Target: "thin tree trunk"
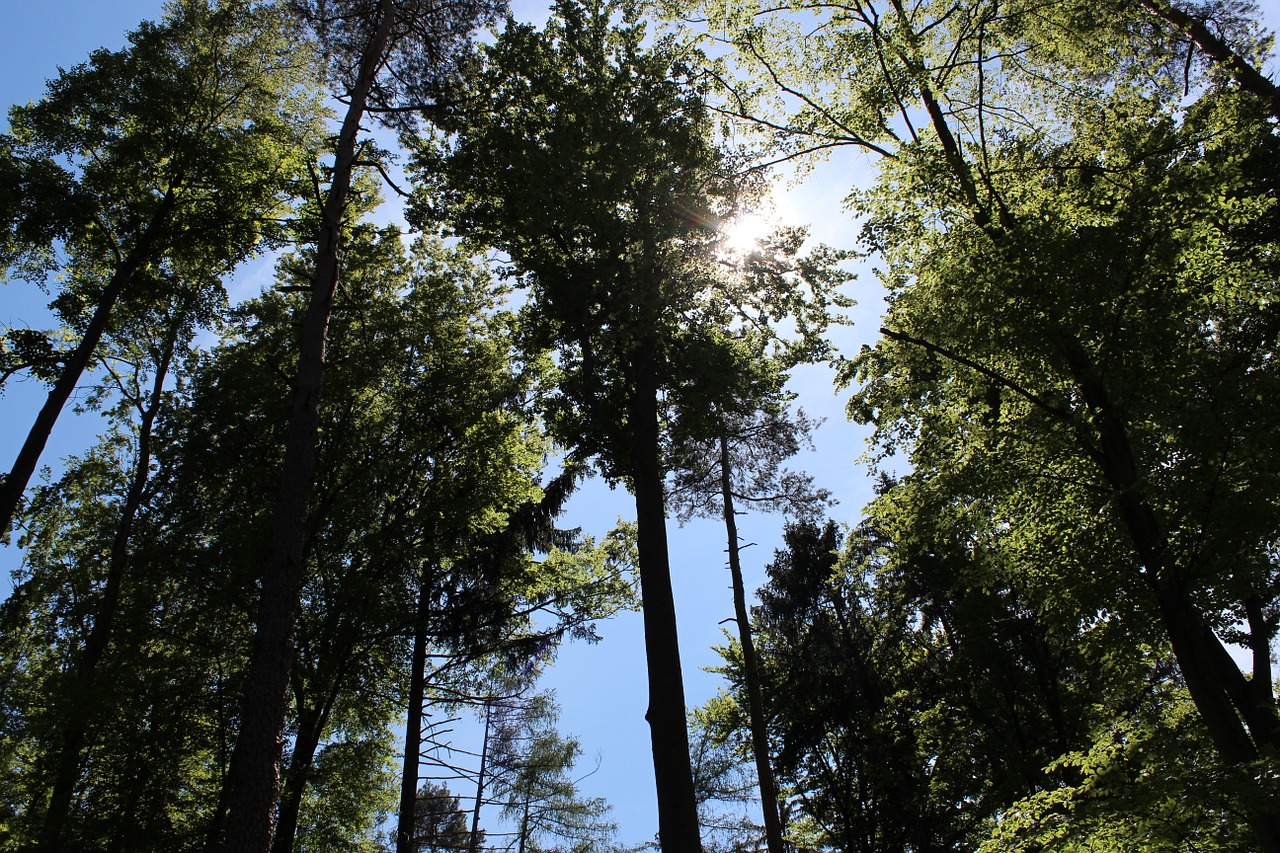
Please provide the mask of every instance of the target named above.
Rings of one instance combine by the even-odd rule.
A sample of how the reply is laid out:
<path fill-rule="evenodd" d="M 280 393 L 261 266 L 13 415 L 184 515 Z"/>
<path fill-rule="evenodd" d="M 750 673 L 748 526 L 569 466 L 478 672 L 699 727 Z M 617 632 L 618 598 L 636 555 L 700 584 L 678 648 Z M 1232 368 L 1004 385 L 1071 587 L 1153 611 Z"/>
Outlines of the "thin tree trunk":
<path fill-rule="evenodd" d="M 468 846 L 469 853 L 477 853 L 479 846 L 479 823 L 484 791 L 486 784 L 487 761 L 492 720 L 492 705 L 490 700 L 485 703 L 485 724 L 482 742 L 479 769 L 477 776 L 477 786 Z"/>
<path fill-rule="evenodd" d="M 778 808 L 779 793 L 771 765 L 759 673 L 759 661 L 754 645 L 740 560 L 739 542 L 731 483 L 731 464 L 727 438 L 722 434 L 719 439 L 722 504 L 727 536 L 729 561 L 732 583 L 735 616 L 743 658 L 743 675 L 747 689 L 749 723 L 763 813 L 767 850 L 771 853 L 784 853 L 783 831 Z"/>
<path fill-rule="evenodd" d="M 343 229 L 342 222 L 356 158 L 356 142 L 366 102 L 388 44 L 395 17 L 394 0 L 380 0 L 378 26 L 363 55 L 338 142 L 332 180 L 325 202 L 317 248 L 317 266 L 299 348 L 299 363 L 271 540 L 266 559 L 240 731 L 232 758 L 226 853 L 266 853 L 271 847 L 274 815 L 280 791 L 280 768 L 290 669 L 292 665 L 302 580 L 304 542 L 314 481 L 327 331 L 339 275 L 338 251 Z"/>
<path fill-rule="evenodd" d="M 420 762 L 422 723 L 425 695 L 426 637 L 426 609 L 427 599 L 426 580 L 421 578 L 419 588 L 419 595 L 413 640 L 405 741 L 396 841 L 396 853 L 414 853 L 416 809 Z"/>
<path fill-rule="evenodd" d="M 98 667 L 110 644 L 123 583 L 128 570 L 132 529 L 144 499 L 150 475 L 151 445 L 154 422 L 162 406 L 164 386 L 180 331 L 179 323 L 175 318 L 158 360 L 150 394 L 142 413 L 138 428 L 138 443 L 134 469 L 111 547 L 107 577 L 99 606 L 75 675 L 79 695 L 92 698 L 96 685 Z M 41 848 L 49 853 L 61 850 L 60 839 L 79 777 L 81 756 L 92 723 L 93 701 L 65 710 L 71 715 L 62 740 L 55 778 L 44 820 Z"/>
<path fill-rule="evenodd" d="M 302 800 L 314 761 L 314 757 L 327 721 L 330 702 L 323 708 L 313 708 L 299 713 L 298 728 L 289 764 L 288 777 L 284 785 L 273 841 L 272 853 L 291 853 L 296 835 Z M 337 689 L 335 680 L 334 697 Z"/>
<path fill-rule="evenodd" d="M 640 348 L 634 370 L 635 381 L 630 406 L 632 433 L 631 468 L 637 511 L 637 542 L 650 703 L 646 717 L 650 725 L 658 805 L 659 839 L 663 853 L 701 853 L 701 846 L 695 793 L 690 762 L 686 712 L 666 531 L 663 474 L 659 459 L 659 431 L 655 369 L 657 348 L 651 332 Z"/>
<path fill-rule="evenodd" d="M 81 339 L 65 362 L 16 459 L 13 467 L 0 484 L 0 537 L 7 536 L 19 504 L 58 418 L 92 359 L 95 350 L 109 323 L 112 311 L 124 291 L 133 281 L 139 270 L 149 263 L 158 241 L 176 202 L 174 191 L 170 189 L 161 200 L 149 223 L 130 252 L 118 265 L 103 291 Z"/>
<path fill-rule="evenodd" d="M 527 795 L 523 805 L 523 810 L 519 838 L 518 853 L 525 853 L 529 834 L 529 824 L 531 804 L 529 797 Z"/>

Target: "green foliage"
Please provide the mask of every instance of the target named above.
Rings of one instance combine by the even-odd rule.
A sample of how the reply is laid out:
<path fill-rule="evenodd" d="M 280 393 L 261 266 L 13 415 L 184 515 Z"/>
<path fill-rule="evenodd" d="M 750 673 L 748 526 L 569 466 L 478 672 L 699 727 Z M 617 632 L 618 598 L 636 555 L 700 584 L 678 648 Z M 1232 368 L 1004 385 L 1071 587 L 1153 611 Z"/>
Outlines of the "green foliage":
<path fill-rule="evenodd" d="M 1228 64 L 1169 24 L 1184 8 L 1248 63 L 1268 49 L 1248 3 L 1033 3 L 667 4 L 702 16 L 725 49 L 716 62 L 646 29 L 634 4 L 563 0 L 543 30 L 515 23 L 474 56 L 461 49 L 473 24 L 496 13 L 492 3 L 394 5 L 398 23 L 370 92 L 369 112 L 408 132 L 428 105 L 439 129 L 414 142 L 415 221 L 463 238 L 463 249 L 363 222 L 378 195 L 360 174 L 344 209 L 340 284 L 328 333 L 316 487 L 306 530 L 285 789 L 300 851 L 373 851 L 395 794 L 393 729 L 403 709 L 409 636 L 428 638 L 435 695 L 459 695 L 484 674 L 537 671 L 564 637 L 594 638 L 593 622 L 635 601 L 625 570 L 639 564 L 639 533 L 625 524 L 599 542 L 555 528 L 555 518 L 590 459 L 613 481 L 671 478 L 682 516 L 720 511 L 719 440 L 729 445 L 732 496 L 799 511 L 754 613 L 771 751 L 792 843 L 802 850 L 1250 850 L 1268 846 L 1280 737 L 1268 659 L 1279 618 L 1277 543 L 1280 140 L 1267 107 Z M 50 288 L 60 330 L 6 329 L 0 341 L 0 382 L 19 372 L 56 380 L 117 276 L 129 280 L 98 349 L 102 380 L 80 404 L 105 408 L 113 430 L 30 498 L 15 594 L 0 610 L 0 850 L 37 845 L 68 731 L 86 731 L 63 841 L 80 849 L 188 850 L 217 842 L 260 574 L 297 369 L 297 329 L 317 258 L 305 244 L 279 261 L 278 288 L 225 313 L 222 278 L 250 254 L 320 230 L 314 206 L 283 225 L 318 148 L 320 77 L 350 91 L 382 4 L 180 0 L 118 50 L 59 74 L 41 102 L 15 108 L 0 147 L 0 254 L 5 276 Z M 850 195 L 890 293 L 884 340 L 841 363 L 853 416 L 876 427 L 871 462 L 888 471 L 861 525 L 846 533 L 811 523 L 827 496 L 781 466 L 808 432 L 783 390 L 789 368 L 830 355 L 824 332 L 843 304 L 846 253 L 804 248 L 805 232 L 782 228 L 744 256 L 730 254 L 719 225 L 753 203 L 762 186 L 714 141 L 720 116 L 753 120 L 775 161 L 851 145 L 883 156 L 875 184 Z M 489 786 L 526 851 L 608 849 L 614 832 L 603 802 L 577 793 L 578 741 L 558 734 L 548 701 L 505 718 Z M 696 764 L 709 845 L 756 844 L 757 829 L 736 813 L 750 797 L 743 649 L 732 641 L 722 651 L 730 688 L 694 715 Z M 419 792 L 422 849 L 461 850 L 469 836 L 455 796 L 429 785 Z M 141 453 L 148 386 L 176 352 L 177 380 L 156 388 L 154 454 Z M 95 680 L 80 677 L 95 627 L 116 620 Z M 1257 670 L 1250 680 L 1220 656 L 1218 638 L 1251 648 Z M 493 249 L 524 303 L 467 254 Z M 118 547 L 130 488 L 147 474 L 126 550 Z M 218 346 L 188 354 L 197 330 L 218 320 Z M 130 565 L 115 602 L 107 580 L 120 553 Z M 390 156 L 367 145 L 353 159 L 359 171 Z"/>
<path fill-rule="evenodd" d="M 428 781 L 417 791 L 417 804 L 415 810 L 415 826 L 414 847 L 415 853 L 446 853 L 450 851 L 463 851 L 469 848 L 470 834 L 466 813 L 459 807 L 459 798 L 451 795 L 449 789 L 443 784 L 438 785 Z"/>
<path fill-rule="evenodd" d="M 394 738 L 385 730 L 371 738 L 338 741 L 325 746 L 317 756 L 311 782 L 304 797 L 301 826 L 294 847 L 303 853 L 380 853 L 383 849 L 377 831 L 395 804 Z"/>
<path fill-rule="evenodd" d="M 1197 850 L 1255 850 L 1235 804 L 1250 794 L 1212 762 L 1204 760 L 1212 752 L 1190 702 L 1185 697 L 1164 696 L 1156 718 L 1120 719 L 1084 750 L 1065 754 L 1045 768 L 1057 783 L 1014 804 L 1001 815 L 994 832 L 978 850 L 986 852 L 1048 850 L 1073 851 L 1132 850 L 1168 851 Z"/>
<path fill-rule="evenodd" d="M 429 188 L 417 199 L 416 218 L 426 223 L 442 220 L 473 247 L 499 247 L 510 259 L 509 273 L 531 286 L 526 314 L 531 343 L 558 349 L 559 383 L 547 402 L 552 432 L 584 456 L 597 456 L 607 476 L 626 475 L 628 439 L 604 427 L 630 418 L 621 412 L 634 387 L 642 343 L 651 338 L 657 347 L 652 368 L 671 408 L 691 417 L 754 369 L 752 347 L 727 335 L 733 327 L 769 329 L 789 318 L 800 326 L 795 346 L 817 351 L 842 275 L 835 267 L 842 256 L 825 249 L 800 258 L 801 231 L 782 232 L 730 275 L 718 261 L 723 237 L 715 227 L 742 203 L 730 164 L 709 141 L 710 122 L 692 78 L 694 59 L 663 39 L 643 48 L 644 30 L 631 9 L 621 8 L 622 24 L 614 26 L 608 5 L 562 3 L 544 33 L 512 21 L 496 44 L 485 50 L 468 110 L 444 126 L 455 133 L 434 147 L 419 147 L 416 174 Z"/>
<path fill-rule="evenodd" d="M 507 745 L 496 757 L 496 798 L 503 802 L 501 816 L 514 825 L 518 849 L 532 853 L 586 853 L 609 849 L 618 827 L 607 818 L 610 805 L 600 797 L 583 798 L 579 794 L 573 773 L 583 750 L 575 738 L 562 736 L 556 729 L 559 708 L 551 695 L 540 695 L 524 703 L 513 720 L 508 720 Z"/>
<path fill-rule="evenodd" d="M 291 184 L 307 167 L 321 112 L 315 91 L 316 69 L 307 46 L 294 42 L 279 9 L 268 4 L 234 0 L 212 5 L 204 0 L 172 3 L 161 23 L 143 23 L 123 51 L 96 51 L 90 60 L 51 81 L 45 99 L 10 110 L 10 133 L 3 143 L 5 187 L 0 252 L 6 270 L 43 282 L 46 271 L 63 266 L 68 296 L 57 303 L 70 324 L 79 321 L 78 300 L 91 300 L 102 268 L 110 268 L 145 241 L 153 245 L 144 263 L 175 269 L 210 284 L 267 241 L 281 236 L 277 218 L 293 195 Z M 67 255 L 55 252 L 55 241 Z"/>
<path fill-rule="evenodd" d="M 101 663 L 94 691 L 86 691 L 76 673 L 89 632 L 101 615 L 101 593 L 129 470 L 130 442 L 118 432 L 81 460 L 73 460 L 60 481 L 36 490 L 29 513 L 25 557 L 14 595 L 5 604 L 3 744 L 6 831 L 17 845 L 35 842 L 59 751 L 61 731 L 73 720 L 84 718 L 93 724 L 77 788 L 78 798 L 63 839 L 87 850 L 109 849 L 114 842 L 139 850 L 183 849 L 199 843 L 218 791 L 220 754 L 226 749 L 227 671 L 239 665 L 235 647 L 243 641 L 244 623 L 222 609 L 210 620 L 214 604 L 197 578 L 188 574 L 183 557 L 167 549 L 160 519 L 143 514 L 135 534 L 134 570 L 122 596 L 112 651 Z"/>

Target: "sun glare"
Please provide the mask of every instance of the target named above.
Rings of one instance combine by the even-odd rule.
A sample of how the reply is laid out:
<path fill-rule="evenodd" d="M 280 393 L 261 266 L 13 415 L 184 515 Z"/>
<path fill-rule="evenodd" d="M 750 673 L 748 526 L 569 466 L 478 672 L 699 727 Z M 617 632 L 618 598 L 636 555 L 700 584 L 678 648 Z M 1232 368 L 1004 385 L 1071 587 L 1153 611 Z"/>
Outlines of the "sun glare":
<path fill-rule="evenodd" d="M 726 249 L 737 254 L 747 254 L 759 248 L 761 239 L 771 231 L 771 225 L 765 218 L 755 213 L 746 213 L 728 220 L 722 224 L 721 230 L 724 235 Z"/>

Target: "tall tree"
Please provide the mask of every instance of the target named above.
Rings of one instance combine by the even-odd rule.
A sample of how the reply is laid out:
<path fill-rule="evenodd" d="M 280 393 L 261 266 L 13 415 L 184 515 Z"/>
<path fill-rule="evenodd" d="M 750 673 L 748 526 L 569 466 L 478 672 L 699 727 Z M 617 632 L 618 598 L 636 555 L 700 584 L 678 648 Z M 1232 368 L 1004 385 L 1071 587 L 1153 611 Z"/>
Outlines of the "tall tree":
<path fill-rule="evenodd" d="M 1137 703 L 1150 673 L 1123 657 L 1104 672 L 1076 631 L 1039 612 L 1026 594 L 1007 586 L 1001 558 L 984 552 L 964 557 L 948 539 L 892 541 L 871 523 L 854 530 L 843 549 L 834 523 L 788 525 L 784 549 L 776 553 L 754 614 L 771 754 L 788 796 L 791 840 L 801 846 L 861 851 L 972 850 L 983 840 L 990 820 L 1022 798 L 1059 782 L 1046 767 L 1068 749 L 1086 747 L 1089 727 L 1113 722 L 1105 707 L 1120 696 Z M 749 753 L 746 680 L 741 645 L 723 648 L 732 690 L 699 713 L 712 739 Z"/>
<path fill-rule="evenodd" d="M 675 440 L 669 453 L 674 476 L 671 495 L 672 505 L 679 508 L 682 521 L 695 515 L 720 515 L 725 525 L 735 622 L 742 659 L 742 673 L 746 688 L 748 716 L 767 845 L 770 853 L 780 853 L 784 850 L 783 827 L 778 807 L 779 793 L 771 764 L 767 726 L 763 707 L 758 661 L 753 640 L 742 569 L 737 521 L 739 503 L 762 509 L 781 510 L 802 518 L 814 517 L 830 500 L 829 492 L 813 487 L 811 477 L 784 469 L 783 462 L 810 440 L 813 425 L 801 411 L 791 413 L 779 388 L 780 375 L 763 384 L 763 399 L 754 401 L 756 409 L 743 414 L 711 412 L 711 417 L 718 421 L 715 437 L 709 440 Z"/>
<path fill-rule="evenodd" d="M 131 425 L 134 436 L 133 459 L 107 559 L 107 569 L 99 602 L 94 609 L 92 625 L 71 675 L 78 685 L 66 693 L 77 696 L 73 707 L 65 710 L 55 774 L 43 820 L 42 848 L 51 851 L 62 849 L 60 838 L 65 827 L 79 775 L 82 753 L 92 726 L 99 722 L 92 717 L 99 667 L 113 641 L 114 625 L 119 616 L 123 587 L 129 579 L 134 527 L 147 500 L 153 464 L 152 442 L 156 424 L 171 396 L 165 389 L 172 369 L 188 348 L 200 319 L 208 317 L 209 310 L 199 304 L 209 294 L 197 291 L 174 296 L 171 306 L 163 306 L 161 315 L 117 329 L 117 335 L 130 339 L 113 347 L 105 368 L 116 384 L 121 400 L 113 420 Z"/>
<path fill-rule="evenodd" d="M 493 245 L 510 256 L 512 272 L 529 284 L 531 332 L 539 343 L 559 350 L 560 392 L 550 400 L 549 425 L 580 458 L 594 458 L 610 480 L 625 480 L 634 493 L 649 684 L 649 710 L 662 844 L 666 850 L 697 851 L 699 843 L 666 536 L 661 436 L 664 405 L 693 409 L 724 393 L 748 368 L 717 322 L 728 300 L 750 320 L 765 323 L 786 312 L 764 292 L 757 302 L 730 300 L 716 261 L 715 217 L 732 213 L 733 182 L 727 165 L 707 139 L 708 119 L 697 92 L 688 86 L 688 60 L 662 41 L 647 50 L 632 8 L 562 2 L 544 33 L 513 23 L 489 50 L 467 109 L 446 126 L 455 133 L 443 153 L 423 151 L 419 171 L 440 178 L 423 197 L 419 216 L 439 215 L 476 246 Z M 795 296 L 787 306 L 822 313 L 826 282 L 795 278 L 773 283 Z M 811 303 L 801 296 L 811 284 L 818 293 Z M 609 18 L 620 11 L 624 25 L 614 28 Z"/>
<path fill-rule="evenodd" d="M 309 303 L 300 332 L 297 369 L 292 391 L 292 406 L 272 535 L 266 554 L 252 666 L 232 768 L 228 850 L 232 853 L 264 853 L 271 845 L 272 816 L 279 793 L 279 772 L 288 688 L 303 572 L 303 550 L 313 494 L 327 333 L 340 275 L 340 254 L 353 176 L 370 143 L 359 138 L 367 110 L 426 110 L 455 75 L 457 58 L 474 28 L 490 20 L 501 6 L 486 0 L 441 5 L 410 0 L 347 0 L 335 3 L 322 1 L 290 4 L 319 40 L 320 48 L 330 63 L 329 75 L 347 108 L 339 133 L 315 242 L 316 262 Z"/>
<path fill-rule="evenodd" d="M 184 339 L 194 332 L 188 317 L 151 317 L 152 329 L 133 316 L 130 343 L 107 348 L 115 357 L 108 370 L 120 379 L 117 427 L 86 457 L 69 461 L 67 473 L 54 484 L 36 489 L 25 513 L 24 559 L 15 592 L 3 609 L 4 734 L 8 754 L 5 787 L 15 817 L 5 829 L 28 847 L 159 850 L 197 845 L 217 790 L 214 752 L 226 727 L 217 720 L 220 674 L 239 639 L 236 620 L 214 597 L 199 595 L 188 574 L 188 556 L 167 528 L 175 521 L 167 512 L 172 425 L 181 391 L 165 387 L 164 375 L 176 371 L 179 389 L 187 371 L 174 365 L 191 362 Z"/>
<path fill-rule="evenodd" d="M 857 398 L 853 409 L 878 423 L 886 446 L 919 429 L 913 464 L 920 477 L 958 470 L 932 441 L 949 395 L 921 396 L 934 380 L 920 360 L 937 360 L 1003 400 L 1031 406 L 1072 441 L 1073 477 L 1096 483 L 1079 512 L 1101 495 L 1131 561 L 1115 586 L 1142 578 L 1148 618 L 1161 625 L 1224 765 L 1244 769 L 1273 749 L 1279 720 L 1272 695 L 1241 673 L 1219 639 L 1246 623 L 1251 651 L 1270 642 L 1268 561 L 1242 555 L 1266 537 L 1270 522 L 1253 512 L 1250 493 L 1268 477 L 1264 464 L 1236 488 L 1238 519 L 1258 524 L 1232 539 L 1237 559 L 1200 568 L 1208 555 L 1187 543 L 1215 541 L 1225 494 L 1207 471 L 1227 472 L 1236 452 L 1252 457 L 1261 446 L 1225 448 L 1218 438 L 1259 428 L 1266 417 L 1242 404 L 1259 377 L 1243 366 L 1269 345 L 1269 312 L 1258 305 L 1271 288 L 1269 220 L 1256 201 L 1267 196 L 1274 139 L 1263 131 L 1269 104 L 1204 72 L 1178 34 L 1138 5 L 889 3 L 805 8 L 819 20 L 809 39 L 789 38 L 805 21 L 775 18 L 753 6 L 707 6 L 755 82 L 740 78 L 725 111 L 761 120 L 788 141 L 781 158 L 848 144 L 883 154 L 881 187 L 853 200 L 864 208 L 884 210 L 865 231 L 869 246 L 884 253 L 894 305 L 882 347 L 912 361 L 865 356 L 863 374 L 905 392 L 883 409 L 878 392 Z M 1280 837 L 1273 795 L 1261 789 L 1245 801 L 1259 845 L 1276 850 Z M 1248 19 L 1225 15 L 1241 56 L 1258 56 Z M 961 270 L 1002 270 L 992 288 L 974 288 Z M 1218 197 L 1251 213 L 1226 219 L 1208 199 Z M 1228 166 L 1217 147 L 1225 132 L 1242 158 Z M 1217 400 L 1214 414 L 1187 409 L 1174 399 Z M 1182 201 L 1174 217 L 1147 218 L 1174 194 Z M 1162 316 L 1141 297 L 1154 293 L 1181 312 Z M 1184 376 L 1183 397 L 1159 397 L 1174 376 Z M 1219 335 L 1225 327 L 1251 329 L 1249 341 Z M 907 212 L 913 203 L 926 206 L 934 220 Z M 1165 263 L 1180 256 L 1189 265 L 1180 272 Z M 1224 351 L 1236 351 L 1241 361 L 1227 368 Z M 1213 439 L 1194 425 L 1217 422 Z M 998 346 L 1012 334 L 1024 348 Z M 1187 359 L 1161 362 L 1171 352 L 1186 352 Z M 923 252 L 925 233 L 939 241 Z M 1027 423 L 1020 435 L 1045 432 Z"/>
<path fill-rule="evenodd" d="M 205 287 L 219 289 L 219 277 L 280 236 L 278 221 L 309 161 L 320 113 L 312 53 L 296 45 L 278 7 L 249 0 L 184 0 L 170 4 L 160 24 L 143 23 L 123 51 L 96 51 L 88 62 L 58 75 L 42 101 L 10 110 L 10 133 L 0 140 L 0 253 L 5 277 L 17 275 L 44 285 L 49 272 L 58 271 L 64 284 L 52 306 L 78 337 L 74 347 L 37 347 L 36 357 L 53 386 L 0 490 L 0 535 L 5 536 L 59 414 L 92 361 L 117 309 L 134 310 L 175 298 L 170 282 L 200 280 Z"/>
<path fill-rule="evenodd" d="M 579 574 L 552 561 L 536 572 L 511 561 L 528 555 L 520 545 L 504 563 L 490 541 L 536 501 L 545 442 L 523 403 L 542 370 L 515 357 L 510 314 L 498 309 L 505 292 L 483 268 L 432 240 L 419 241 L 407 256 L 398 230 L 361 223 L 348 228 L 344 286 L 330 334 L 329 402 L 323 414 L 317 478 L 317 500 L 308 527 L 296 660 L 290 681 L 294 709 L 289 722 L 292 744 L 273 847 L 286 852 L 307 830 L 303 809 L 326 742 L 367 742 L 403 710 L 402 683 L 407 640 L 421 622 L 432 653 L 475 654 L 475 645 L 495 645 L 529 633 L 530 599 L 557 598 L 555 633 L 609 611 L 603 599 L 611 584 L 598 582 L 594 598 L 582 589 L 598 579 L 584 565 L 597 549 L 583 549 Z M 279 473 L 279 440 L 288 418 L 279 396 L 296 355 L 291 340 L 305 303 L 297 283 L 311 277 L 310 256 L 304 251 L 281 259 L 278 289 L 235 309 L 220 344 L 192 384 L 193 410 L 185 422 L 183 487 L 201 498 L 178 512 L 239 516 L 240 525 L 204 535 L 208 556 L 235 577 L 245 599 L 253 592 L 252 552 L 267 534 L 267 510 L 253 493 Z M 420 599 L 425 610 L 415 619 L 413 601 Z"/>

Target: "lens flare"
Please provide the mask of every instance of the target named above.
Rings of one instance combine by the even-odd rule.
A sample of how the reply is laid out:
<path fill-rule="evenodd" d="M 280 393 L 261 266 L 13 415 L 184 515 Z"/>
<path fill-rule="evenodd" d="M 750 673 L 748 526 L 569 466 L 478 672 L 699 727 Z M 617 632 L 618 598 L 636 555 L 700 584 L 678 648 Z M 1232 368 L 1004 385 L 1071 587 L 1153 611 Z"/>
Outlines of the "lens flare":
<path fill-rule="evenodd" d="M 756 213 L 745 213 L 723 222 L 720 229 L 724 237 L 724 245 L 729 251 L 739 254 L 746 254 L 760 249 L 760 242 L 771 230 L 770 222 Z"/>

